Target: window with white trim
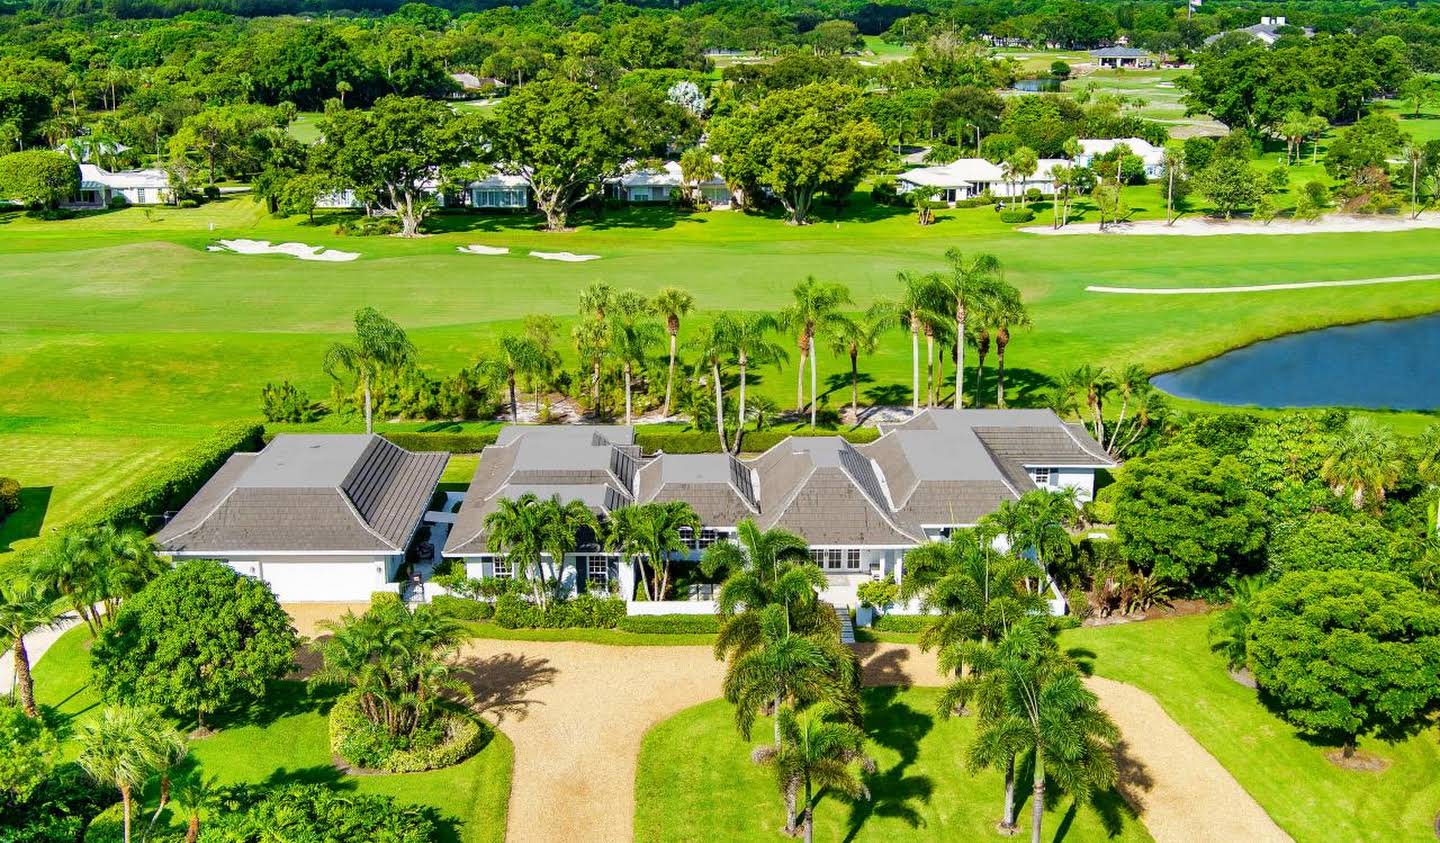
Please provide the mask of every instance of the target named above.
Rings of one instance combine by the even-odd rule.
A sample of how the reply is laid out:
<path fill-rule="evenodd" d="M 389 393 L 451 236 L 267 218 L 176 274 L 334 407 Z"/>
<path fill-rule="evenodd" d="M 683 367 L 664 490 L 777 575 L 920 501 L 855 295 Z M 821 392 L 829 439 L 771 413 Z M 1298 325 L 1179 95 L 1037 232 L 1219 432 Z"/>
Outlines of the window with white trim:
<path fill-rule="evenodd" d="M 1048 467 L 1031 468 L 1031 476 L 1037 486 L 1046 487 L 1053 485 L 1054 471 Z"/>
<path fill-rule="evenodd" d="M 861 567 L 861 552 L 859 548 L 850 548 L 845 551 L 845 566 L 848 571 L 858 571 Z"/>
<path fill-rule="evenodd" d="M 493 576 L 497 578 L 510 578 L 514 577 L 514 571 L 512 563 L 506 557 L 495 557 L 492 561 L 492 568 Z"/>
<path fill-rule="evenodd" d="M 586 580 L 587 585 L 607 588 L 610 580 L 609 563 L 609 558 L 605 556 L 586 556 L 585 561 Z"/>

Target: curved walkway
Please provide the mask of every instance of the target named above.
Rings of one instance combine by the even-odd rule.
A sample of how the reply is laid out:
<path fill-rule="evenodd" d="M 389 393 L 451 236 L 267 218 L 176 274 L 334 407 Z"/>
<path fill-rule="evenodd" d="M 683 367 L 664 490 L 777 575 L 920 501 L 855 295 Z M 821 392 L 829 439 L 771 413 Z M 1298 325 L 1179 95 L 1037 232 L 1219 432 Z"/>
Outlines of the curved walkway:
<path fill-rule="evenodd" d="M 1261 285 L 1165 288 L 1121 287 L 1090 285 L 1085 288 L 1086 292 L 1145 295 L 1179 295 L 1263 292 L 1321 288 L 1367 286 L 1440 279 L 1440 274 L 1399 276 L 1331 281 L 1301 282 Z"/>
<path fill-rule="evenodd" d="M 1095 676 L 1085 681 L 1117 724 L 1123 736 L 1121 747 L 1121 792 L 1139 814 L 1156 843 L 1218 843 L 1241 840 L 1251 843 L 1280 843 L 1291 840 L 1212 755 L 1170 717 L 1152 696 L 1132 686 Z M 878 644 L 856 646 L 863 660 L 865 684 L 942 685 L 946 680 L 938 671 L 934 653 L 924 653 L 915 645 Z"/>

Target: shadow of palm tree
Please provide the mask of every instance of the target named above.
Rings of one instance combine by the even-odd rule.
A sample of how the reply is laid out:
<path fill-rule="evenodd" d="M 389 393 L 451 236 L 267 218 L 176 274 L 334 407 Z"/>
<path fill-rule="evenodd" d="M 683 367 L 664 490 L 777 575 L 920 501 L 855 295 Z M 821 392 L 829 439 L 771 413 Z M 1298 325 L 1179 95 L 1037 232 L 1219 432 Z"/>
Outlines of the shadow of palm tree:
<path fill-rule="evenodd" d="M 899 758 L 895 764 L 866 777 L 866 784 L 870 791 L 870 799 L 852 801 L 845 841 L 852 841 L 872 817 L 897 818 L 913 829 L 922 826 L 925 822 L 916 805 L 928 804 L 934 792 L 934 783 L 929 776 L 908 774 L 907 770 L 915 763 L 919 753 L 919 740 L 934 728 L 934 717 L 896 700 L 900 689 L 887 687 L 868 690 L 863 697 L 864 721 L 867 725 L 868 737 L 877 744 L 898 752 Z"/>
<path fill-rule="evenodd" d="M 851 646 L 862 664 L 862 683 L 867 687 L 910 686 L 916 684 L 905 663 L 910 659 L 910 650 L 906 648 L 883 649 L 883 645 L 872 643 L 859 643 Z"/>
<path fill-rule="evenodd" d="M 542 704 L 529 696 L 533 691 L 552 682 L 559 672 L 547 659 L 510 653 L 504 653 L 484 658 L 472 658 L 461 662 L 458 677 L 472 688 L 474 695 L 473 707 L 478 714 L 491 714 L 498 725 L 508 716 L 523 720 L 532 704 Z"/>

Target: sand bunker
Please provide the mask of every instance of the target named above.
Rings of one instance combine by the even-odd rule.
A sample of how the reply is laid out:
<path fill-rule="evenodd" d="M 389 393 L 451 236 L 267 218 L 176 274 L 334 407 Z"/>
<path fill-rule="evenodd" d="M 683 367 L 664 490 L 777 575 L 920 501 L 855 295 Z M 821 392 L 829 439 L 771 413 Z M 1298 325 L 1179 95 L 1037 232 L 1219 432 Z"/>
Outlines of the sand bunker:
<path fill-rule="evenodd" d="M 510 250 L 506 247 L 497 247 L 474 244 L 457 247 L 457 251 L 468 254 L 483 255 L 503 255 L 508 254 Z"/>
<path fill-rule="evenodd" d="M 309 261 L 338 262 L 346 262 L 358 259 L 361 254 L 330 249 L 322 246 L 311 246 L 296 242 L 289 242 L 273 245 L 268 241 L 260 241 L 244 239 L 220 240 L 218 247 L 207 247 L 213 251 L 226 250 L 240 254 L 282 254 Z"/>
<path fill-rule="evenodd" d="M 1346 287 L 1415 282 L 1440 279 L 1440 275 L 1393 276 L 1365 279 L 1284 283 L 1261 285 L 1165 288 L 1121 287 L 1092 285 L 1085 288 L 1086 292 L 1147 295 L 1177 295 L 1262 292 L 1334 287 Z"/>
<path fill-rule="evenodd" d="M 1221 220 L 1203 217 L 1185 217 L 1168 226 L 1161 220 L 1146 220 L 1110 225 L 1104 230 L 1103 235 L 1185 236 L 1262 235 L 1289 235 L 1323 233 L 1393 232 L 1440 228 L 1440 213 L 1427 212 L 1412 220 L 1408 214 L 1389 216 L 1332 214 L 1315 221 L 1275 220 L 1268 224 L 1248 219 Z M 1101 234 L 1097 223 L 1073 223 L 1057 230 L 1049 226 L 1030 226 L 1019 229 L 1025 233 L 1056 236 Z"/>
<path fill-rule="evenodd" d="M 568 262 L 582 262 L 600 259 L 600 255 L 582 255 L 569 252 L 545 252 L 531 251 L 528 255 L 545 260 L 550 260 Z"/>

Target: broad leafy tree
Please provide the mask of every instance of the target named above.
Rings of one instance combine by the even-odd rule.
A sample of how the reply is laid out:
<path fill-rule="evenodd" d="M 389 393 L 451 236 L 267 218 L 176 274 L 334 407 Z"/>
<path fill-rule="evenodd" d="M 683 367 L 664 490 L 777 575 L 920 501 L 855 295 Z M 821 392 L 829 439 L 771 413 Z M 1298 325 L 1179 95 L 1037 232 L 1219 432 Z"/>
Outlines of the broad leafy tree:
<path fill-rule="evenodd" d="M 826 185 L 854 184 L 877 164 L 884 151 L 884 135 L 864 114 L 859 90 L 827 82 L 773 92 L 758 102 L 712 122 L 710 146 L 722 159 L 721 169 L 730 183 L 753 184 L 770 189 L 785 208 L 791 224 L 807 224 L 814 195 Z"/>
<path fill-rule="evenodd" d="M 55 732 L 38 717 L 27 713 L 8 700 L 0 699 L 0 809 L 9 809 L 12 805 L 25 803 L 42 783 L 50 776 L 56 762 L 59 743 Z"/>
<path fill-rule="evenodd" d="M 15 200 L 24 205 L 52 209 L 78 193 L 80 186 L 79 167 L 68 155 L 44 150 L 29 150 L 0 156 L 0 198 Z"/>
<path fill-rule="evenodd" d="M 1440 604 L 1396 574 L 1352 570 L 1294 572 L 1286 575 L 1256 597 L 1247 638 L 1249 663 L 1261 690 L 1273 700 L 1284 718 L 1305 732 L 1341 741 L 1346 756 L 1353 753 L 1357 737 L 1381 729 L 1412 725 L 1440 705 Z"/>
<path fill-rule="evenodd" d="M 289 673 L 299 638 L 269 587 L 260 580 L 242 576 L 219 562 L 192 559 L 178 565 L 126 602 L 96 641 L 90 654 L 96 684 L 107 699 L 157 707 L 179 714 L 194 715 L 199 726 L 204 729 L 207 716 L 239 702 L 262 697 L 268 683 Z"/>

